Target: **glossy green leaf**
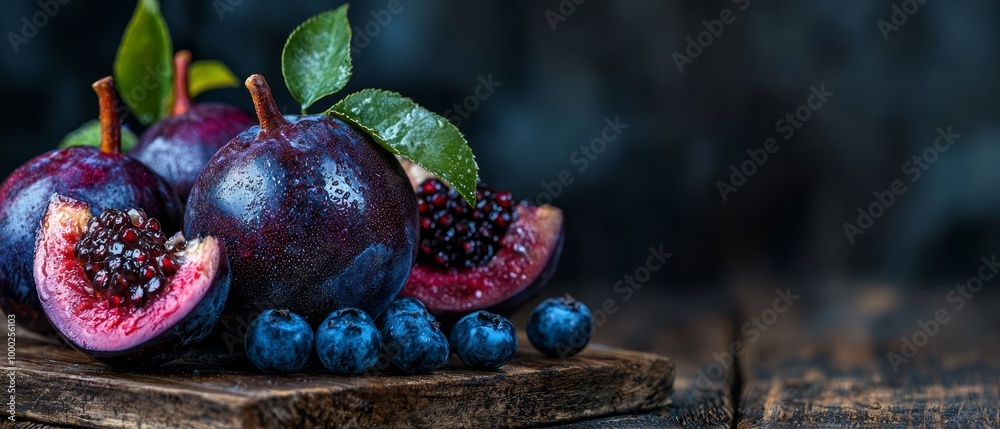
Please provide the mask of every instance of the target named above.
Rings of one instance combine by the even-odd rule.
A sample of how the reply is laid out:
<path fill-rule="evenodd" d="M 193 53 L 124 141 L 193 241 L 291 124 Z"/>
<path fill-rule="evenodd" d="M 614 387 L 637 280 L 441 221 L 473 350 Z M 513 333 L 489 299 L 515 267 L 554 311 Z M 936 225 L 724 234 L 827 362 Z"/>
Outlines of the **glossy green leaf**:
<path fill-rule="evenodd" d="M 393 92 L 375 89 L 366 89 L 345 97 L 326 113 L 344 119 L 362 128 L 389 151 L 413 161 L 449 183 L 471 204 L 475 204 L 475 195 L 478 178 L 478 167 L 475 158 L 464 137 L 458 129 L 444 118 L 418 105 L 411 100 Z"/>
<path fill-rule="evenodd" d="M 173 50 L 169 31 L 159 9 L 159 3 L 155 0 L 138 0 L 135 11 L 125 30 L 115 58 L 113 70 L 116 87 L 122 98 L 132 111 L 143 124 L 149 124 L 168 115 L 173 99 Z"/>
<path fill-rule="evenodd" d="M 224 64 L 220 61 L 214 60 L 200 60 L 192 63 L 189 67 L 189 80 L 188 87 L 189 95 L 193 98 L 202 93 L 209 90 L 223 88 L 236 87 L 241 83 L 234 73 Z"/>
<path fill-rule="evenodd" d="M 282 72 L 287 86 L 291 94 L 302 106 L 303 112 L 315 102 L 321 98 L 341 90 L 351 77 L 352 64 L 350 54 L 351 31 L 347 17 L 348 4 L 339 8 L 321 13 L 307 20 L 293 31 L 287 40 L 282 53 Z"/>
<path fill-rule="evenodd" d="M 100 122 L 97 120 L 91 120 L 81 126 L 67 135 L 60 143 L 57 147 L 62 148 L 76 146 L 87 146 L 100 147 Z M 121 133 L 122 152 L 126 153 L 132 149 L 135 145 L 137 140 L 137 136 L 127 128 L 123 126 Z"/>

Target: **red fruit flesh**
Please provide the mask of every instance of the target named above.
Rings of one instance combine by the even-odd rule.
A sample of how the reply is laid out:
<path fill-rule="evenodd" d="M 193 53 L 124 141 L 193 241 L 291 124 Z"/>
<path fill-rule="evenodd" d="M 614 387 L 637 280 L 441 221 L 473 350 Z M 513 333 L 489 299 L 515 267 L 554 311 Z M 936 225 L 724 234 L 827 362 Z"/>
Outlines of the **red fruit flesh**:
<path fill-rule="evenodd" d="M 125 301 L 112 299 L 113 293 L 97 291 L 75 251 L 92 225 L 90 208 L 84 202 L 53 194 L 39 232 L 34 261 L 34 272 L 38 294 L 43 310 L 55 329 L 75 348 L 88 355 L 111 364 L 139 365 L 165 362 L 177 357 L 206 336 L 220 316 L 229 289 L 229 271 L 224 249 L 219 241 L 211 237 L 188 242 L 184 245 L 160 247 L 159 251 L 177 262 L 175 270 L 158 290 L 144 297 L 140 305 L 125 296 Z M 130 262 L 135 260 L 129 255 L 125 259 Z"/>
<path fill-rule="evenodd" d="M 74 254 L 84 268 L 87 279 L 91 281 L 94 295 L 99 298 L 106 298 L 112 307 L 127 306 L 141 308 L 151 299 L 162 293 L 167 282 L 178 270 L 178 262 L 166 247 L 166 236 L 161 232 L 159 221 L 149 218 L 140 208 L 127 211 L 109 210 L 89 220 L 86 234 L 74 245 Z"/>
<path fill-rule="evenodd" d="M 522 205 L 516 207 L 515 219 L 500 242 L 500 249 L 485 265 L 469 268 L 443 268 L 430 264 L 416 264 L 401 294 L 419 299 L 433 312 L 448 314 L 462 314 L 481 309 L 497 309 L 505 313 L 515 310 L 518 305 L 539 291 L 552 275 L 561 252 L 563 240 L 562 210 L 546 204 L 538 207 Z"/>

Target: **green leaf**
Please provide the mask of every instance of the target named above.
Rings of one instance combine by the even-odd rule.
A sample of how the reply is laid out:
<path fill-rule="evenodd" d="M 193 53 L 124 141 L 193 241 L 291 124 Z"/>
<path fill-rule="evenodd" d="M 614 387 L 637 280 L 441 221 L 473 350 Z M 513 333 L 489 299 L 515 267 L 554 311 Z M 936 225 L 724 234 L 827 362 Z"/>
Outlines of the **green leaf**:
<path fill-rule="evenodd" d="M 287 40 L 282 53 L 282 72 L 287 86 L 291 94 L 302 106 L 303 114 L 308 107 L 321 98 L 337 92 L 343 88 L 351 77 L 352 64 L 350 54 L 351 31 L 347 17 L 348 4 L 339 8 L 321 13 L 307 20 L 293 31 Z"/>
<path fill-rule="evenodd" d="M 125 30 L 115 58 L 113 70 L 115 82 L 118 92 L 131 110 L 143 124 L 149 124 L 168 115 L 173 99 L 173 50 L 169 31 L 159 9 L 159 3 L 155 0 L 138 0 L 135 11 Z"/>
<path fill-rule="evenodd" d="M 76 146 L 87 146 L 100 147 L 100 122 L 97 120 L 92 120 L 87 122 L 75 130 L 69 133 L 60 143 L 57 147 L 62 148 Z M 132 149 L 135 145 L 137 140 L 137 136 L 127 128 L 123 127 L 121 133 L 122 152 L 126 153 Z"/>
<path fill-rule="evenodd" d="M 478 167 L 475 158 L 464 137 L 458 129 L 444 118 L 393 92 L 375 89 L 365 89 L 346 97 L 328 110 L 327 114 L 336 116 L 354 124 L 365 130 L 380 144 L 391 152 L 415 162 L 452 185 L 467 201 L 474 205 L 478 173 Z"/>
<path fill-rule="evenodd" d="M 189 96 L 193 98 L 202 93 L 213 89 L 233 87 L 238 86 L 240 82 L 234 73 L 223 63 L 217 60 L 200 60 L 192 63 L 189 67 L 189 81 L 188 86 Z"/>

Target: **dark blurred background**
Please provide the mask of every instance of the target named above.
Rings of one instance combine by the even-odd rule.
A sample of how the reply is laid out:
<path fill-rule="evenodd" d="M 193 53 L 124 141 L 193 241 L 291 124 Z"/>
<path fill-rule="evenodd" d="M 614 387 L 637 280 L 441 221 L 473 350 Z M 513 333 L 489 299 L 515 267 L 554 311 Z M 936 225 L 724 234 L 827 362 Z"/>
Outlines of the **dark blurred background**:
<path fill-rule="evenodd" d="M 606 288 L 645 263 L 651 245 L 675 255 L 654 275 L 656 283 L 680 290 L 700 289 L 737 276 L 779 276 L 796 279 L 869 278 L 909 285 L 958 282 L 970 276 L 1000 240 L 1000 127 L 1000 78 L 1000 3 L 991 0 L 919 1 L 614 1 L 557 0 L 496 2 L 401 1 L 396 14 L 388 11 L 389 0 L 353 1 L 349 15 L 355 31 L 354 76 L 342 95 L 368 86 L 395 90 L 458 122 L 478 157 L 482 179 L 533 201 L 549 201 L 566 210 L 567 247 L 556 282 L 567 291 L 584 283 Z M 90 83 L 110 73 L 116 48 L 134 3 L 69 1 L 16 53 L 9 42 L 1 48 L 0 177 L 30 158 L 54 147 L 64 135 L 98 114 Z M 280 52 L 289 32 L 314 13 L 338 6 L 340 1 L 165 1 L 162 7 L 177 49 L 190 49 L 196 59 L 220 59 L 241 77 L 260 72 L 270 80 L 278 103 L 292 113 L 298 108 L 281 83 Z M 863 234 L 849 240 L 843 224 L 858 225 L 858 207 L 868 208 L 897 179 L 907 188 Z M 20 35 L 23 21 L 42 9 L 38 2 L 24 0 L 0 5 L 0 30 Z M 947 151 L 931 150 L 934 159 L 915 181 L 911 158 L 933 147 L 938 131 L 949 127 L 960 136 Z M 773 137 L 780 146 L 737 187 L 730 177 Z M 209 92 L 199 101 L 225 101 L 251 109 L 250 97 L 240 88 Z M 804 108 L 815 90 L 832 94 L 817 108 Z M 478 85 L 489 80 L 500 83 L 484 97 L 475 98 Z M 795 129 L 782 119 L 798 110 L 802 120 Z M 452 107 L 458 102 L 474 107 L 463 117 Z M 554 186 L 565 169 L 573 183 Z M 315 112 L 337 101 L 333 96 L 316 104 Z M 617 117 L 621 133 L 604 131 Z M 736 190 L 722 196 L 720 182 Z"/>

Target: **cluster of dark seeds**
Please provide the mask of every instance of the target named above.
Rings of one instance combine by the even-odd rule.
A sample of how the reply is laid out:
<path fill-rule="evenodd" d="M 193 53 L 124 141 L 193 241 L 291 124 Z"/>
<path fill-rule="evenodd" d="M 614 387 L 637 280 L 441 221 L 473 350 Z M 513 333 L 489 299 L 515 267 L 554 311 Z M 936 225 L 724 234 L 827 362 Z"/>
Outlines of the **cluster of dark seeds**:
<path fill-rule="evenodd" d="M 433 264 L 447 268 L 456 267 L 469 268 L 486 264 L 501 247 L 501 241 L 516 216 L 516 204 L 510 191 L 496 191 L 492 187 L 482 184 L 477 185 L 476 204 L 472 207 L 454 190 L 438 179 L 432 178 L 421 183 L 417 192 L 420 221 L 420 242 L 417 263 Z"/>
<path fill-rule="evenodd" d="M 165 235 L 161 231 L 161 225 L 156 219 L 150 218 L 141 210 L 132 209 L 127 212 L 110 208 L 89 221 L 86 234 L 74 247 L 74 254 L 84 268 L 87 277 L 92 283 L 94 296 L 100 299 L 106 299 L 112 307 L 122 307 L 141 308 L 154 296 L 165 289 L 169 279 L 179 268 L 178 260 L 168 252 Z"/>

